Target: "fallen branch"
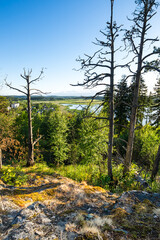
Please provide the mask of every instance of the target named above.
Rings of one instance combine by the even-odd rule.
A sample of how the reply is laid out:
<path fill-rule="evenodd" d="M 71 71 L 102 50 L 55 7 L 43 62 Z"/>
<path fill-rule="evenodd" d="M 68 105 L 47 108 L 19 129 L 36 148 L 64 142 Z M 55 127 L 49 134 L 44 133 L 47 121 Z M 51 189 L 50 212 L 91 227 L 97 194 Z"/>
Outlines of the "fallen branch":
<path fill-rule="evenodd" d="M 142 178 L 138 172 L 137 172 L 133 175 L 135 176 L 135 180 L 140 183 L 140 186 L 143 186 L 145 188 L 149 187 L 151 190 L 151 188 L 148 183 L 147 183 L 145 179 Z"/>

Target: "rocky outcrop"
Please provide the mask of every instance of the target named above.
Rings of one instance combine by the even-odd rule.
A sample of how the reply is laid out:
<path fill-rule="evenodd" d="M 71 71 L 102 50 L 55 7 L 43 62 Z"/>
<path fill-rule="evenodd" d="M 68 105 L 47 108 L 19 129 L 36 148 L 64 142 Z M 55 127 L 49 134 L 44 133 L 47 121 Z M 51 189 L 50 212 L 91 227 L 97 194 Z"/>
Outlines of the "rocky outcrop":
<path fill-rule="evenodd" d="M 117 240 L 122 239 L 147 239 L 158 240 L 160 231 L 160 194 L 156 193 L 149 193 L 141 191 L 131 191 L 123 193 L 121 196 L 110 193 L 99 187 L 90 186 L 85 183 L 78 183 L 70 179 L 60 177 L 39 177 L 29 186 L 19 188 L 6 186 L 5 184 L 0 184 L 0 240 L 15 240 L 54 239 L 66 240 L 101 239 Z"/>

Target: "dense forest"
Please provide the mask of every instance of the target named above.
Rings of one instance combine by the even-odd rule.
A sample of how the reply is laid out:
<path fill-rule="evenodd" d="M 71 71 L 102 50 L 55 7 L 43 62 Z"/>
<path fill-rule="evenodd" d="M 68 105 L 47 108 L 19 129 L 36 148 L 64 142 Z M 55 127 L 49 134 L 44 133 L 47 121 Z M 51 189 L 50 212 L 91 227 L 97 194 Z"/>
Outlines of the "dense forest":
<path fill-rule="evenodd" d="M 151 176 L 157 155 L 160 142 L 159 110 L 160 94 L 160 83 L 158 79 L 154 93 L 147 95 L 146 87 L 144 83 L 141 88 L 139 102 L 141 106 L 138 111 L 132 160 L 130 171 L 126 176 L 123 172 L 125 155 L 128 136 L 129 122 L 131 111 L 129 104 L 125 105 L 124 102 L 130 103 L 132 92 L 132 86 L 128 86 L 126 81 L 123 77 L 117 88 L 117 92 L 115 95 L 115 106 L 114 122 L 115 122 L 112 165 L 113 171 L 113 180 L 110 179 L 107 173 L 107 169 L 109 122 L 108 118 L 109 110 L 109 103 L 105 100 L 104 106 L 102 99 L 87 105 L 82 110 L 70 109 L 60 103 L 67 102 L 69 106 L 75 103 L 75 99 L 71 99 L 63 98 L 63 100 L 48 101 L 48 96 L 41 99 L 32 99 L 32 112 L 33 140 L 39 139 L 34 146 L 34 164 L 46 164 L 50 167 L 63 174 L 77 180 L 81 181 L 86 180 L 89 184 L 97 185 L 120 192 L 127 189 L 143 189 L 146 183 L 148 188 L 152 186 L 153 191 L 158 191 L 159 187 L 159 175 L 158 171 L 156 172 L 157 178 L 153 181 Z M 1 134 L 1 156 L 4 167 L 2 170 L 3 174 L 2 179 L 11 184 L 17 184 L 21 185 L 26 179 L 24 175 L 20 176 L 18 172 L 19 166 L 26 166 L 28 159 L 28 121 L 27 100 L 19 98 L 15 97 L 1 97 L 1 112 L 0 116 Z M 76 107 L 80 104 L 89 103 L 89 99 L 79 98 Z M 19 102 L 19 108 L 6 109 L 15 102 Z M 94 109 L 101 106 L 98 111 L 92 110 L 92 106 L 96 106 Z M 7 173 L 6 164 L 11 171 Z M 9 166 L 15 166 L 10 169 Z M 139 177 L 141 177 L 140 181 L 138 182 Z"/>
<path fill-rule="evenodd" d="M 18 173 L 18 169 L 26 165 L 30 167 L 36 164 L 45 164 L 59 172 L 76 180 L 82 181 L 84 180 L 94 185 L 98 185 L 111 190 L 120 192 L 131 189 L 139 189 L 148 188 L 148 190 L 158 191 L 160 185 L 159 178 L 160 146 L 160 78 L 157 74 L 157 82 L 153 92 L 149 94 L 145 82 L 145 77 L 148 72 L 153 71 L 159 75 L 160 69 L 160 48 L 156 45 L 159 40 L 157 36 L 149 36 L 149 30 L 152 26 L 150 22 L 156 13 L 156 9 L 158 5 L 157 1 L 151 0 L 135 1 L 136 7 L 130 20 L 130 29 L 124 29 L 114 21 L 114 1 L 110 0 L 110 18 L 106 25 L 106 29 L 101 32 L 102 36 L 102 40 L 96 39 L 97 51 L 90 55 L 86 55 L 77 59 L 80 64 L 80 70 L 84 72 L 84 80 L 80 83 L 72 83 L 72 85 L 79 86 L 83 86 L 87 88 L 101 88 L 94 96 L 82 100 L 82 103 L 87 105 L 81 110 L 71 110 L 59 104 L 63 97 L 58 99 L 59 103 L 56 102 L 57 97 L 49 96 L 38 96 L 43 92 L 36 89 L 32 89 L 31 84 L 38 82 L 43 74 L 43 69 L 37 78 L 33 79 L 31 77 L 32 70 L 25 71 L 21 76 L 26 84 L 22 89 L 17 86 L 13 86 L 6 81 L 6 85 L 10 88 L 24 95 L 24 97 L 10 96 L 0 96 L 0 147 L 1 177 L 7 183 L 20 185 L 26 180 L 26 176 Z M 118 68 L 124 69 L 124 73 L 117 84 L 115 82 L 115 75 Z M 120 37 L 123 41 L 123 50 L 117 46 L 117 41 Z M 118 63 L 117 56 L 126 54 L 129 56 Z M 8 108 L 11 104 L 17 102 L 21 103 L 18 108 Z M 73 104 L 76 99 L 71 97 L 65 100 L 69 99 Z M 98 105 L 93 110 L 92 106 L 97 102 L 94 101 L 98 101 Z"/>

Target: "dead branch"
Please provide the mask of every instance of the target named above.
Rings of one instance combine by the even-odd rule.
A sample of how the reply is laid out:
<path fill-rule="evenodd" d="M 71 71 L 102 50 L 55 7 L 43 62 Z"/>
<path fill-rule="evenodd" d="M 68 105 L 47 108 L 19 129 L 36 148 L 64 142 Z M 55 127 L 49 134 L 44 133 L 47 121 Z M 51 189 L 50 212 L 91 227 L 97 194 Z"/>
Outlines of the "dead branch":
<path fill-rule="evenodd" d="M 15 90 L 22 93 L 23 94 L 27 95 L 27 93 L 19 89 L 12 86 L 11 87 L 11 83 L 9 84 L 5 79 L 5 85 L 9 87 L 10 89 Z"/>
<path fill-rule="evenodd" d="M 34 146 L 43 136 L 44 135 L 40 135 L 33 143 Z"/>

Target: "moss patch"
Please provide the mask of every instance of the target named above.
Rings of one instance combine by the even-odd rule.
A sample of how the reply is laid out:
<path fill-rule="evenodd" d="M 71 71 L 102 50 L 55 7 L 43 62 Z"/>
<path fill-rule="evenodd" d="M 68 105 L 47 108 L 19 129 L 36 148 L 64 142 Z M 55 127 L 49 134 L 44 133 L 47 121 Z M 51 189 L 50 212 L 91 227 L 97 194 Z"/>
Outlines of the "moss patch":
<path fill-rule="evenodd" d="M 141 239 L 146 237 L 151 233 L 153 229 L 152 230 L 152 226 L 143 224 L 133 223 L 134 222 L 130 223 L 129 220 L 127 224 L 122 224 L 125 229 L 130 232 L 131 236 L 135 239 L 139 238 Z"/>
<path fill-rule="evenodd" d="M 115 208 L 117 209 L 113 209 L 111 212 L 112 215 L 111 216 L 114 221 L 119 222 L 127 216 L 129 215 L 126 210 L 125 210 L 121 208 Z"/>
<path fill-rule="evenodd" d="M 152 213 L 153 211 L 154 206 L 155 208 L 154 204 L 153 204 L 147 199 L 146 199 L 142 202 L 138 203 L 133 206 L 133 208 L 137 214 Z"/>
<path fill-rule="evenodd" d="M 83 235 L 79 236 L 74 239 L 77 240 L 98 240 L 99 239 L 98 236 L 95 235 L 91 233 L 86 233 Z"/>
<path fill-rule="evenodd" d="M 97 192 L 104 193 L 106 193 L 106 190 L 100 187 L 96 186 L 94 186 L 84 185 L 83 188 L 85 192 L 85 193 L 90 194 Z"/>
<path fill-rule="evenodd" d="M 11 195 L 8 194 L 8 197 L 17 205 L 21 207 L 24 207 L 28 205 L 33 202 L 40 201 L 44 202 L 42 201 L 53 199 L 53 197 L 55 197 L 56 188 L 52 188 L 54 189 L 48 189 L 41 191 L 31 192 L 29 189 L 28 192 L 25 188 L 25 190 L 21 189 L 17 189 L 11 193 L 13 194 Z"/>

